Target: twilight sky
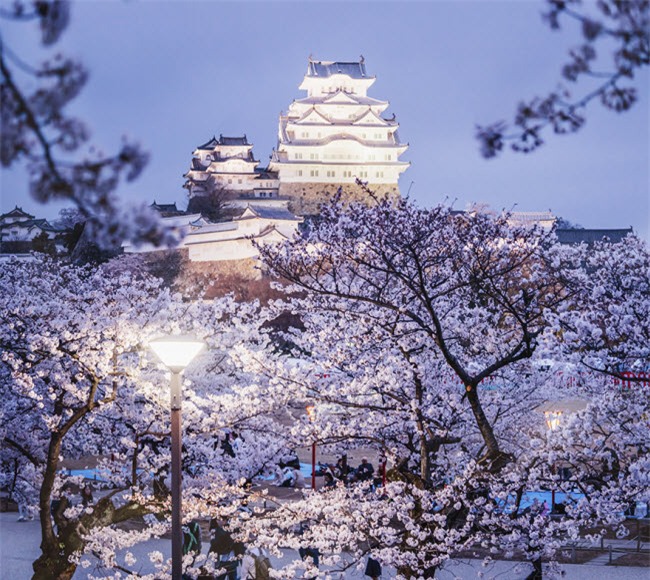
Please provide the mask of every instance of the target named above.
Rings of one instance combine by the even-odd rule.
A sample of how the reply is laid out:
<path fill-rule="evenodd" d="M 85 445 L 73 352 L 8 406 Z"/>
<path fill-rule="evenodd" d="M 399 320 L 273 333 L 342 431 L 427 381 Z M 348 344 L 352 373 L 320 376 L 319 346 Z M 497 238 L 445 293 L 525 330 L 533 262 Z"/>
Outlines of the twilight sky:
<path fill-rule="evenodd" d="M 304 94 L 296 89 L 305 73 L 308 55 L 324 60 L 357 60 L 363 53 L 368 73 L 378 78 L 368 95 L 391 102 L 386 115 L 396 114 L 402 140 L 411 146 L 401 158 L 412 163 L 400 182 L 401 190 L 425 206 L 447 200 L 460 210 L 472 202 L 485 203 L 496 209 L 549 210 L 585 227 L 633 227 L 642 237 L 648 238 L 650 135 L 647 70 L 637 81 L 641 99 L 631 111 L 620 115 L 603 109 L 596 102 L 589 106 L 587 125 L 577 134 L 563 137 L 547 134 L 547 145 L 531 155 L 508 153 L 489 162 L 481 158 L 473 127 L 512 117 L 517 102 L 556 89 L 567 48 L 578 44 L 578 27 L 567 21 L 561 32 L 549 30 L 540 17 L 544 3 L 531 1 L 306 2 L 131 1 L 86 1 L 73 3 L 71 25 L 55 49 L 80 58 L 90 70 L 89 83 L 67 111 L 86 121 L 92 131 L 92 142 L 109 153 L 116 150 L 123 134 L 139 140 L 152 156 L 145 173 L 133 184 L 119 190 L 122 198 L 186 205 L 186 193 L 182 186 L 193 149 L 215 135 L 236 136 L 246 134 L 263 166 L 276 144 L 278 113 Z M 28 197 L 25 173 L 14 169 L 2 171 L 0 210 L 7 211 L 17 204 L 38 217 L 55 218 L 60 206 L 41 206 Z M 4 41 L 27 60 L 41 60 L 30 25 L 1 24 Z M 576 87 L 577 96 L 589 87 Z"/>

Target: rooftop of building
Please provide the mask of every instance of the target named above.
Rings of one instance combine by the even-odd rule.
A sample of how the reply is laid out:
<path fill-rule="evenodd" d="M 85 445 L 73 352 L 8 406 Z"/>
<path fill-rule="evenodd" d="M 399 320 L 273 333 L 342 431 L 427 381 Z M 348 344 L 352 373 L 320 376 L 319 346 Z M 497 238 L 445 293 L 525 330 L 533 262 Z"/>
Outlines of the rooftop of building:
<path fill-rule="evenodd" d="M 224 137 L 221 133 L 219 139 L 214 136 L 207 142 L 197 147 L 197 149 L 213 149 L 217 146 L 247 146 L 251 145 L 247 140 L 246 134 L 240 137 Z"/>
<path fill-rule="evenodd" d="M 320 61 L 317 61 L 310 58 L 308 62 L 307 77 L 315 77 L 326 78 L 336 74 L 342 74 L 355 79 L 363 79 L 368 78 L 363 57 L 361 57 L 359 62 Z"/>
<path fill-rule="evenodd" d="M 14 209 L 6 213 L 0 215 L 0 220 L 6 218 L 16 218 L 18 217 L 28 219 L 33 219 L 35 216 L 28 213 L 22 210 L 22 208 L 16 205 Z"/>
<path fill-rule="evenodd" d="M 557 229 L 556 234 L 559 242 L 563 244 L 576 244 L 585 243 L 589 244 L 602 241 L 608 241 L 614 243 L 619 242 L 629 235 L 633 234 L 633 229 L 630 227 L 619 229 L 591 229 L 575 228 Z"/>
<path fill-rule="evenodd" d="M 164 204 L 159 204 L 154 200 L 150 207 L 161 214 L 161 217 L 171 217 L 183 215 L 187 212 L 177 209 L 176 203 Z"/>
<path fill-rule="evenodd" d="M 264 219 L 279 220 L 302 221 L 302 218 L 298 217 L 287 209 L 285 208 L 257 206 L 247 205 L 247 206 L 242 213 L 236 220 L 248 219 L 256 217 Z"/>

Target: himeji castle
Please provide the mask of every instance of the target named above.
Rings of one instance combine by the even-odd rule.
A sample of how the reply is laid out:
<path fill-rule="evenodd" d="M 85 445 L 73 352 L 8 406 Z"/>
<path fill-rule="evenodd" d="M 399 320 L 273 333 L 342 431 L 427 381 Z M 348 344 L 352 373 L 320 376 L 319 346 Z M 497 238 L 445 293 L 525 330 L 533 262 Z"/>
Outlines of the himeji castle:
<path fill-rule="evenodd" d="M 246 135 L 242 137 L 225 137 L 221 134 L 218 139 L 214 137 L 194 150 L 190 168 L 184 176 L 186 180 L 184 186 L 187 190 L 190 198 L 208 194 L 216 189 L 222 189 L 230 191 L 241 196 L 260 197 L 277 197 L 278 191 L 277 175 L 271 174 L 264 170 L 259 169 L 259 161 L 255 159 L 252 151 L 253 145 L 248 142 Z"/>
<path fill-rule="evenodd" d="M 395 115 L 387 119 L 383 115 L 390 103 L 376 99 L 366 94 L 377 78 L 367 74 L 363 57 L 357 62 L 341 62 L 309 60 L 307 70 L 299 89 L 307 92 L 307 96 L 293 101 L 285 114 L 279 116 L 278 147 L 273 153 L 269 169 L 277 173 L 279 181 L 279 196 L 288 198 L 297 212 L 305 214 L 317 213 L 318 205 L 340 189 L 344 199 L 364 201 L 369 195 L 356 183 L 357 179 L 365 183 L 377 196 L 399 197 L 398 178 L 409 167 L 409 163 L 398 160 L 409 146 L 400 142 Z"/>
<path fill-rule="evenodd" d="M 356 183 L 358 179 L 377 196 L 395 198 L 400 195 L 398 181 L 400 174 L 411 165 L 398 159 L 409 146 L 400 142 L 395 114 L 390 119 L 383 116 L 390 103 L 368 96 L 368 91 L 377 78 L 367 75 L 363 57 L 356 62 L 315 61 L 310 56 L 305 76 L 298 89 L 306 91 L 307 96 L 293 101 L 286 112 L 279 114 L 278 143 L 267 168 L 260 168 L 246 137 L 215 137 L 195 149 L 184 187 L 188 190 L 190 198 L 221 189 L 230 191 L 239 199 L 253 205 L 284 202 L 289 210 L 298 215 L 317 215 L 319 206 L 339 191 L 345 200 L 369 201 L 368 192 Z"/>

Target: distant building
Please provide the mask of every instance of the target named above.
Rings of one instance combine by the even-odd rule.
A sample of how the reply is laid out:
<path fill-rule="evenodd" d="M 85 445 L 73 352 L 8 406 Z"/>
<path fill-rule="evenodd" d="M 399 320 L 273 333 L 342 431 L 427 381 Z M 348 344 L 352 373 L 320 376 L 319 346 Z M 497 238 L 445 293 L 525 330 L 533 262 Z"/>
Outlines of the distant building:
<path fill-rule="evenodd" d="M 295 234 L 302 219 L 286 210 L 286 201 L 284 206 L 249 204 L 239 208 L 239 215 L 228 221 L 211 223 L 200 214 L 190 214 L 166 215 L 160 208 L 168 207 L 167 204 L 152 204 L 162 215 L 162 222 L 182 235 L 183 239 L 179 247 L 188 250 L 188 257 L 192 262 L 241 260 L 258 257 L 258 252 L 252 241 L 264 244 L 287 240 Z M 151 245 L 135 246 L 124 244 L 125 253 L 139 253 L 155 251 L 161 249 Z"/>
<path fill-rule="evenodd" d="M 65 250 L 61 240 L 67 230 L 53 226 L 45 219 L 38 219 L 24 211 L 17 205 L 13 210 L 0 215 L 0 254 L 17 254 L 28 253 L 34 250 L 43 250 L 43 247 L 35 246 L 35 240 L 46 242 L 51 241 L 53 250 L 60 252 Z"/>
<path fill-rule="evenodd" d="M 177 208 L 176 203 L 168 204 L 159 204 L 155 201 L 148 207 L 150 207 L 160 213 L 162 217 L 172 217 L 176 216 L 185 215 L 186 212 Z"/>
<path fill-rule="evenodd" d="M 197 148 L 193 153 L 190 169 L 184 176 L 186 180 L 184 186 L 188 191 L 189 197 L 204 196 L 221 191 L 232 192 L 235 197 L 264 198 L 278 197 L 278 182 L 277 175 L 271 171 L 259 168 L 259 161 L 255 159 L 252 151 L 253 145 L 248 142 L 246 135 L 242 137 L 225 137 L 221 134 L 218 140 L 215 136 L 210 140 Z"/>
<path fill-rule="evenodd" d="M 390 103 L 367 96 L 368 90 L 377 79 L 367 74 L 363 56 L 358 62 L 308 61 L 307 71 L 298 89 L 307 91 L 307 96 L 292 102 L 287 111 L 279 116 L 278 147 L 273 153 L 269 168 L 278 174 L 280 196 L 289 198 L 291 208 L 298 214 L 316 214 L 320 204 L 340 190 L 346 200 L 367 201 L 368 194 L 356 184 L 357 178 L 366 184 L 377 196 L 399 197 L 398 178 L 411 165 L 398 159 L 409 146 L 400 142 L 395 114 L 390 119 L 381 116 Z"/>
<path fill-rule="evenodd" d="M 191 261 L 216 261 L 239 260 L 258 257 L 258 252 L 253 244 L 253 240 L 257 243 L 264 244 L 281 242 L 291 238 L 295 234 L 302 219 L 294 215 L 286 209 L 252 205 L 248 205 L 240 215 L 231 221 L 212 224 L 203 224 L 199 227 L 191 227 L 182 245 L 188 249 L 188 254 Z"/>
<path fill-rule="evenodd" d="M 559 242 L 563 244 L 578 244 L 582 243 L 591 244 L 595 242 L 606 241 L 614 243 L 621 242 L 626 236 L 634 234 L 632 227 L 621 229 L 585 229 L 581 228 L 561 229 L 556 229 L 556 234 Z"/>
<path fill-rule="evenodd" d="M 527 212 L 515 211 L 517 212 L 510 212 L 508 221 L 511 225 L 520 226 L 537 226 L 549 231 L 555 224 L 557 220 L 556 216 L 549 212 Z"/>

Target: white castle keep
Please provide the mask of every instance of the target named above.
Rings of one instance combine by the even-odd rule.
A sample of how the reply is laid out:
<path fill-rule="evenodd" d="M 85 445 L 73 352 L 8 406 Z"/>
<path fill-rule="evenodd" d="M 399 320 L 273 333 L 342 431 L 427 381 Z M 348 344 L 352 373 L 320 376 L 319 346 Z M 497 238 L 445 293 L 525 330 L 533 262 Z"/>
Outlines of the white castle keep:
<path fill-rule="evenodd" d="M 398 160 L 409 146 L 400 142 L 395 115 L 387 119 L 382 115 L 390 103 L 367 96 L 368 90 L 377 79 L 367 75 L 364 58 L 356 62 L 308 61 L 307 71 L 298 89 L 306 91 L 307 96 L 293 101 L 286 112 L 279 115 L 278 144 L 272 155 L 268 168 L 260 168 L 246 137 L 215 137 L 195 150 L 185 185 L 190 198 L 219 190 L 226 190 L 253 205 L 269 199 L 283 200 L 294 214 L 317 215 L 319 205 L 339 191 L 345 200 L 367 201 L 368 193 L 356 183 L 358 179 L 378 196 L 399 197 L 398 178 L 411 164 Z"/>

